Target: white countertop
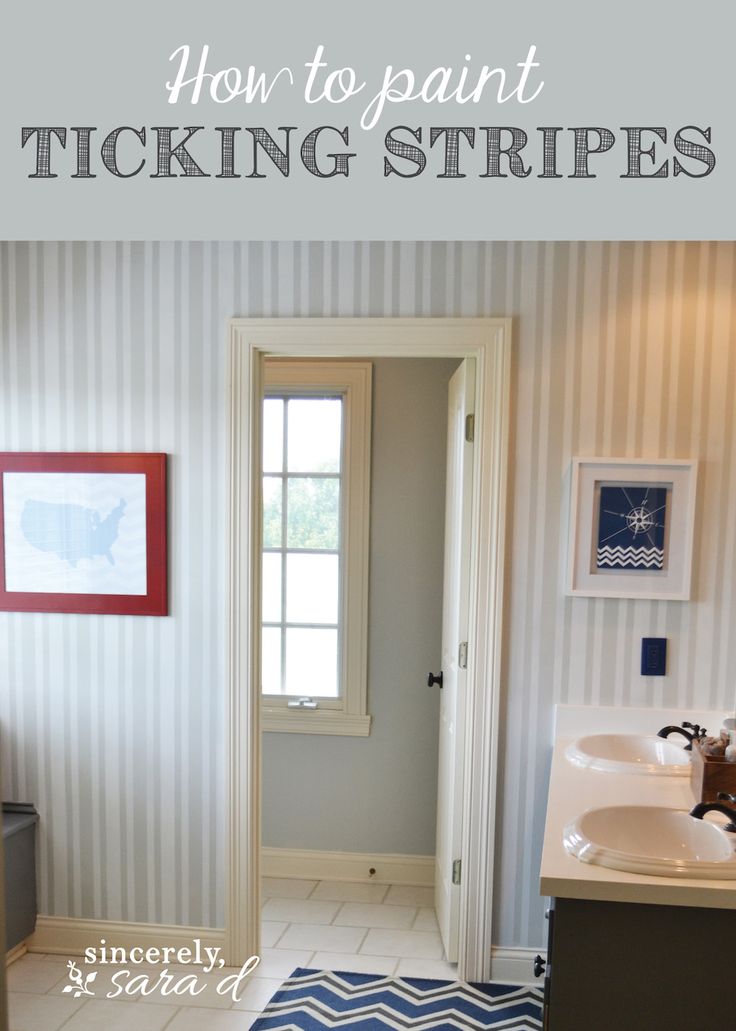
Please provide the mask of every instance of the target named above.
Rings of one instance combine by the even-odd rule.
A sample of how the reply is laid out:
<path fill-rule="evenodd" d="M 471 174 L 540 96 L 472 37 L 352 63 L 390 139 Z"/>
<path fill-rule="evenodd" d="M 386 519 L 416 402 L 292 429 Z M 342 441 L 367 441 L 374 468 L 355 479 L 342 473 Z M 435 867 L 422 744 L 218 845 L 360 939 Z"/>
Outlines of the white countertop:
<path fill-rule="evenodd" d="M 553 755 L 540 877 L 540 893 L 544 896 L 728 909 L 736 909 L 736 882 L 647 876 L 610 869 L 582 862 L 566 852 L 563 843 L 563 828 L 587 809 L 613 805 L 654 805 L 690 810 L 695 803 L 689 778 L 603 772 L 575 767 L 564 755 L 565 748 L 580 735 L 600 733 L 656 733 L 663 725 L 679 725 L 684 719 L 705 725 L 711 733 L 717 733 L 725 713 L 646 709 L 560 706 L 556 710 L 556 738 Z M 685 741 L 675 734 L 671 742 Z"/>

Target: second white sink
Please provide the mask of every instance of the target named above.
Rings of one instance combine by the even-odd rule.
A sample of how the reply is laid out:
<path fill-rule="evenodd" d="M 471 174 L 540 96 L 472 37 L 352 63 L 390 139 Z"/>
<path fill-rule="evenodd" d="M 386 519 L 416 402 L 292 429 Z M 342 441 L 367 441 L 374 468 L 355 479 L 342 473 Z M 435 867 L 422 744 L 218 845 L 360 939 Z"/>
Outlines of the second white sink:
<path fill-rule="evenodd" d="M 583 862 L 625 871 L 652 875 L 717 879 L 736 879 L 736 834 L 725 831 L 713 823 L 691 817 L 687 811 L 655 806 L 613 806 L 588 810 L 565 828 L 563 840 L 567 851 Z"/>
<path fill-rule="evenodd" d="M 644 773 L 663 776 L 688 776 L 690 771 L 690 753 L 684 750 L 684 739 L 682 745 L 653 735 L 598 734 L 579 738 L 566 748 L 566 758 L 575 765 L 606 772 L 631 773 Z"/>

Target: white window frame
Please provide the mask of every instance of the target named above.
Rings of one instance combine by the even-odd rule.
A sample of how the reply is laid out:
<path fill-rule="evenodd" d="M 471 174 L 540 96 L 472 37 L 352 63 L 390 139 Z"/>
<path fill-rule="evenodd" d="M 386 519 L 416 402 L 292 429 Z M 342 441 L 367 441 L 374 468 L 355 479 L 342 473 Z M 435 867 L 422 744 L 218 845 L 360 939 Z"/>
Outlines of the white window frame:
<path fill-rule="evenodd" d="M 371 429 L 372 363 L 365 361 L 332 361 L 321 359 L 299 360 L 287 358 L 269 358 L 263 364 L 263 396 L 276 395 L 281 391 L 291 397 L 317 395 L 321 393 L 339 394 L 343 400 L 343 441 L 341 471 L 342 502 L 340 547 L 343 560 L 340 597 L 340 639 L 341 643 L 339 677 L 340 694 L 337 699 L 315 697 L 317 709 L 287 708 L 291 696 L 261 695 L 261 730 L 276 732 L 331 734 L 366 737 L 370 731 L 371 718 L 367 711 L 367 653 Z"/>

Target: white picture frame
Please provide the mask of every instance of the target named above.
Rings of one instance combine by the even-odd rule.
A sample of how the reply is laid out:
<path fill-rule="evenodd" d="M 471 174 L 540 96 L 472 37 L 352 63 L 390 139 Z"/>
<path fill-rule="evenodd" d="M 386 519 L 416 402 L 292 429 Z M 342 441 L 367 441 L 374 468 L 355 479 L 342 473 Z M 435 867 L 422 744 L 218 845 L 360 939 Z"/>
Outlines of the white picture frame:
<path fill-rule="evenodd" d="M 690 599 L 697 476 L 697 461 L 690 459 L 665 460 L 575 457 L 572 462 L 571 495 L 566 592 L 574 596 L 682 601 Z"/>

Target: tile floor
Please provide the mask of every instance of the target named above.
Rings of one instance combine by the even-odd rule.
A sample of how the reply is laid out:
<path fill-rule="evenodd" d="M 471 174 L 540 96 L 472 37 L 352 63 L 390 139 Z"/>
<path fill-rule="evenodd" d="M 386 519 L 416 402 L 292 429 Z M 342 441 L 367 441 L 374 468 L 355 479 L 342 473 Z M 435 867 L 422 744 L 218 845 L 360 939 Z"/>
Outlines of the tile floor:
<path fill-rule="evenodd" d="M 318 968 L 453 979 L 457 969 L 445 962 L 433 906 L 433 890 L 429 888 L 365 883 L 313 881 L 263 878 L 262 953 L 266 962 L 293 953 L 297 964 Z"/>
<path fill-rule="evenodd" d="M 169 994 L 155 990 L 144 998 L 139 994 L 108 1000 L 105 995 L 116 990 L 111 980 L 116 968 L 99 967 L 95 981 L 89 986 L 96 996 L 75 998 L 62 990 L 69 982 L 66 956 L 27 954 L 7 968 L 11 1031 L 147 1031 L 247 1031 L 282 982 L 297 966 L 387 974 L 455 979 L 457 969 L 445 962 L 435 917 L 431 888 L 265 878 L 263 884 L 263 910 L 261 963 L 238 994 L 239 1002 L 215 991 L 226 976 L 237 972 L 225 969 L 208 974 L 198 973 L 198 968 L 170 965 Z M 158 982 L 164 967 L 124 968 L 147 977 L 150 989 Z M 188 984 L 201 991 L 196 997 L 186 993 Z M 196 986 L 182 979 L 196 973 Z M 82 963 L 80 968 L 85 976 L 91 970 Z"/>

